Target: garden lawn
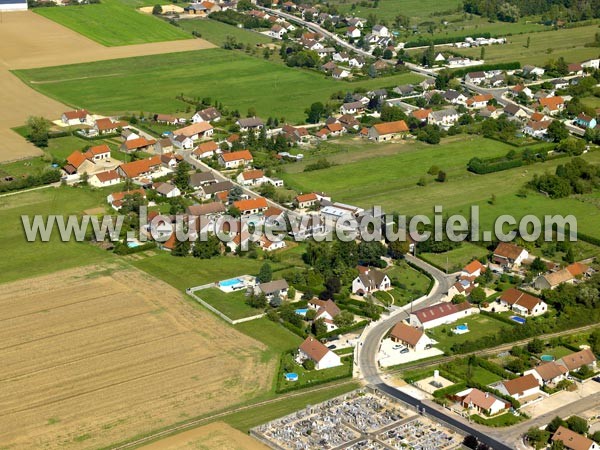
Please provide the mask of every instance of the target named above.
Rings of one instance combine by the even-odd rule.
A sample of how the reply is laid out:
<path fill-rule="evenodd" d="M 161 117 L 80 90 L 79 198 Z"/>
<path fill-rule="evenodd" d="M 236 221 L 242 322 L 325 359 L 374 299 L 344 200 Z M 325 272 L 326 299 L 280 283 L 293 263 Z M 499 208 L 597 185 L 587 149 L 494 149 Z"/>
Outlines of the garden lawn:
<path fill-rule="evenodd" d="M 483 385 L 487 385 L 502 380 L 502 377 L 488 370 L 477 365 L 475 365 L 470 368 L 472 382 Z M 456 361 L 452 362 L 451 373 L 467 381 L 469 377 L 469 369 L 467 359 L 462 359 L 459 366 Z"/>
<path fill-rule="evenodd" d="M 329 380 L 339 379 L 346 376 L 350 378 L 352 375 L 352 357 L 345 356 L 341 358 L 343 365 L 341 366 L 320 370 L 307 370 L 302 366 L 295 363 L 294 366 L 293 372 L 298 374 L 298 380 L 294 382 L 285 380 L 283 372 L 281 372 L 276 375 L 278 377 L 278 389 L 297 388 L 301 388 L 310 387 L 311 384 L 316 383 L 323 383 Z"/>
<path fill-rule="evenodd" d="M 516 424 L 526 419 L 522 416 L 516 416 L 508 412 L 489 418 L 478 415 L 472 415 L 471 420 L 476 423 L 482 424 L 491 427 L 507 427 Z"/>
<path fill-rule="evenodd" d="M 558 346 L 550 348 L 545 348 L 541 354 L 547 355 L 551 355 L 557 360 L 561 358 L 574 352 L 568 348 L 561 345 Z"/>
<path fill-rule="evenodd" d="M 522 65 L 531 64 L 542 66 L 551 59 L 555 60 L 562 55 L 568 63 L 580 62 L 588 59 L 598 57 L 598 47 L 585 47 L 585 44 L 593 42 L 595 33 L 599 30 L 597 25 L 591 25 L 582 27 L 516 35 L 508 37 L 509 44 L 486 47 L 485 54 L 485 62 L 490 64 L 504 62 L 520 61 Z M 480 57 L 481 48 L 472 48 L 470 49 L 459 49 L 460 53 L 470 57 Z M 528 36 L 530 40 L 529 48 L 526 47 Z"/>
<path fill-rule="evenodd" d="M 103 190 L 94 190 L 82 188 L 61 187 L 59 188 L 48 188 L 4 197 L 0 197 L 0 246 L 1 250 L 0 267 L 0 283 L 41 275 L 59 270 L 102 262 L 114 258 L 112 254 L 86 243 L 68 242 L 60 242 L 58 233 L 54 233 L 50 242 L 27 242 L 22 226 L 21 215 L 80 214 L 85 210 L 103 205 L 107 192 Z"/>
<path fill-rule="evenodd" d="M 474 341 L 484 336 L 493 335 L 499 332 L 510 332 L 511 326 L 494 318 L 478 314 L 473 315 L 463 318 L 453 323 L 436 327 L 427 331 L 428 336 L 434 339 L 439 343 L 434 345 L 446 353 L 450 353 L 450 349 L 453 344 L 469 341 Z M 454 334 L 451 330 L 457 326 L 466 323 L 470 331 L 467 333 L 459 335 Z"/>
<path fill-rule="evenodd" d="M 419 257 L 431 263 L 436 266 L 446 270 L 449 274 L 460 270 L 470 262 L 485 256 L 489 253 L 484 247 L 473 244 L 469 242 L 463 242 L 458 248 L 442 253 L 420 253 Z"/>
<path fill-rule="evenodd" d="M 245 303 L 246 299 L 245 290 L 242 290 L 231 293 L 226 293 L 217 288 L 208 288 L 197 292 L 194 294 L 233 320 L 240 319 L 263 313 L 262 309 L 253 308 Z"/>
<path fill-rule="evenodd" d="M 591 108 L 599 109 L 600 107 L 600 96 L 588 96 L 582 98 L 581 101 L 583 104 Z"/>
<path fill-rule="evenodd" d="M 391 291 L 383 292 L 379 292 L 383 295 L 392 295 L 394 299 L 394 305 L 398 306 L 402 306 L 426 294 L 431 282 L 427 276 L 411 267 L 404 260 L 386 269 L 385 272 L 393 282 L 397 279 L 398 285 L 394 287 Z"/>
<path fill-rule="evenodd" d="M 227 36 L 232 36 L 239 42 L 252 45 L 269 43 L 272 42 L 272 38 L 257 32 L 245 29 L 241 29 L 231 25 L 214 20 L 206 19 L 204 20 L 186 20 L 180 21 L 181 28 L 191 33 L 193 31 L 199 32 L 202 38 L 218 46 L 222 46 L 226 41 Z"/>
<path fill-rule="evenodd" d="M 191 106 L 175 98 L 182 93 L 187 97 L 198 98 L 210 97 L 223 103 L 224 107 L 238 110 L 244 115 L 252 106 L 261 117 L 285 117 L 286 121 L 301 122 L 305 120 L 304 110 L 316 101 L 326 102 L 332 93 L 342 90 L 353 90 L 358 87 L 370 89 L 419 81 L 422 77 L 409 73 L 348 83 L 336 81 L 319 72 L 287 67 L 278 63 L 246 55 L 240 52 L 220 49 L 207 50 L 147 56 L 37 69 L 14 71 L 24 82 L 33 82 L 30 86 L 51 97 L 71 105 L 78 105 L 96 113 L 113 114 L 144 111 L 150 114 L 159 112 L 164 113 L 186 112 Z"/>
<path fill-rule="evenodd" d="M 167 22 L 151 15 L 138 12 L 135 7 L 120 0 L 103 0 L 98 4 L 90 4 L 53 8 L 37 8 L 33 11 L 70 29 L 71 29 L 105 46 L 115 46 L 187 39 L 192 38 L 190 33 L 171 25 Z"/>

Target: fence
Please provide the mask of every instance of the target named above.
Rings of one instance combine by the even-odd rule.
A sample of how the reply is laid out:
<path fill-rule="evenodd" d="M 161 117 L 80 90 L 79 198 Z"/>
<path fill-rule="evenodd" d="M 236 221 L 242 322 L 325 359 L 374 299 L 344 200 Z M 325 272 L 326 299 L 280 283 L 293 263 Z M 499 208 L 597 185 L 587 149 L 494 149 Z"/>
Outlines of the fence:
<path fill-rule="evenodd" d="M 215 283 L 209 283 L 209 284 L 198 286 L 191 288 L 186 288 L 186 293 L 193 298 L 199 303 L 206 308 L 224 320 L 228 323 L 234 325 L 262 318 L 267 314 L 264 313 L 239 319 L 232 319 L 220 311 L 216 308 L 206 302 L 196 295 L 195 292 L 209 288 L 217 287 Z"/>

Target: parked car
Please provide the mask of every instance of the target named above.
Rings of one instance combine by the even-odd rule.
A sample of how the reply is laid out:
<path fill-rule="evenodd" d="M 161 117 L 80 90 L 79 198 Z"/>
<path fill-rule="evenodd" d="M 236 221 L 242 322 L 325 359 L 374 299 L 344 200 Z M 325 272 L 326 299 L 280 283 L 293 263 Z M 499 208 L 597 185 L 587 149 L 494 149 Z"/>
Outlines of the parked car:
<path fill-rule="evenodd" d="M 327 347 L 327 348 L 331 350 L 333 350 L 337 348 L 338 347 L 334 344 L 330 345 Z"/>

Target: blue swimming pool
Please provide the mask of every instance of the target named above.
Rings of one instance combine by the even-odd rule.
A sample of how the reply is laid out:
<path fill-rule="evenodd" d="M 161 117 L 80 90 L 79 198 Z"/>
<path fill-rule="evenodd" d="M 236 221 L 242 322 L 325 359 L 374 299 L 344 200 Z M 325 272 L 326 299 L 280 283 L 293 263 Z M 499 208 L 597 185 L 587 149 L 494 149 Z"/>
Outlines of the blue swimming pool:
<path fill-rule="evenodd" d="M 297 314 L 303 316 L 305 316 L 308 311 L 308 308 L 304 308 L 300 309 L 296 309 L 295 312 Z"/>
<path fill-rule="evenodd" d="M 545 362 L 549 362 L 554 361 L 555 358 L 551 355 L 544 354 L 546 355 L 540 355 L 540 359 Z"/>
<path fill-rule="evenodd" d="M 243 285 L 243 280 L 242 280 L 238 278 L 233 278 L 235 279 L 231 279 L 220 281 L 219 284 L 222 287 L 233 287 L 239 285 Z"/>
<path fill-rule="evenodd" d="M 468 326 L 465 324 L 461 324 L 463 325 L 457 325 L 456 328 L 457 330 L 464 331 L 468 331 Z"/>
<path fill-rule="evenodd" d="M 134 241 L 128 241 L 127 244 L 128 247 L 131 248 L 135 248 L 141 246 L 142 244 L 138 242 Z"/>
<path fill-rule="evenodd" d="M 510 316 L 510 319 L 517 323 L 521 324 L 525 324 L 526 320 L 527 319 L 517 316 Z"/>
<path fill-rule="evenodd" d="M 287 381 L 297 381 L 298 379 L 298 374 L 296 373 L 286 373 L 284 376 Z"/>

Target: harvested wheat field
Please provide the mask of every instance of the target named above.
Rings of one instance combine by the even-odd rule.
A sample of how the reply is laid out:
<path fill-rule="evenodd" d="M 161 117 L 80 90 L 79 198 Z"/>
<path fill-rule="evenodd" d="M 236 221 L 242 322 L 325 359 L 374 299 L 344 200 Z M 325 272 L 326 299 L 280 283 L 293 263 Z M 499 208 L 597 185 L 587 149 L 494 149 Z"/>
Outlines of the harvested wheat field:
<path fill-rule="evenodd" d="M 202 39 L 192 39 L 116 47 L 105 47 L 69 29 L 30 11 L 4 13 L 0 25 L 0 91 L 2 95 L 0 101 L 0 162 L 16 160 L 41 155 L 41 151 L 29 143 L 10 129 L 24 124 L 29 116 L 34 115 L 55 119 L 68 107 L 48 98 L 28 87 L 9 72 L 10 70 L 42 67 L 120 58 L 212 48 L 214 45 Z"/>
<path fill-rule="evenodd" d="M 217 449 L 222 450 L 268 450 L 268 447 L 257 440 L 241 432 L 222 422 L 217 422 L 203 426 L 163 439 L 151 444 L 141 447 L 144 450 L 213 450 Z"/>
<path fill-rule="evenodd" d="M 2 285 L 0 296 L 0 357 L 2 364 L 0 375 L 0 441 L 4 448 L 97 448 L 109 445 L 191 417 L 202 415 L 239 403 L 269 389 L 273 368 L 261 361 L 262 345 L 220 322 L 208 313 L 189 304 L 177 290 L 135 269 L 116 269 L 94 266 L 65 271 L 46 276 Z"/>

